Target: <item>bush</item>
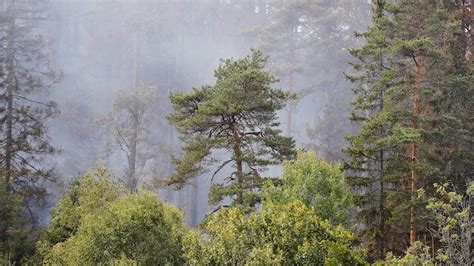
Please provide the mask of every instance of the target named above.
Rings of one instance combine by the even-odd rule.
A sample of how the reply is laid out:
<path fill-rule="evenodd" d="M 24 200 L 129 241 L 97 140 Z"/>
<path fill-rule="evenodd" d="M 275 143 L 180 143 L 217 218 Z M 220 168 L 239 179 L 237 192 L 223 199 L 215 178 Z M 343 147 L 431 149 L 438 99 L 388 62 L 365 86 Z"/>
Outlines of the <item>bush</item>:
<path fill-rule="evenodd" d="M 320 218 L 329 220 L 332 224 L 340 224 L 348 226 L 349 222 L 348 216 L 352 201 L 349 193 L 345 188 L 345 177 L 341 170 L 340 164 L 331 164 L 317 157 L 314 151 L 303 152 L 299 151 L 295 161 L 285 163 L 281 180 L 281 186 L 277 187 L 269 184 L 264 191 L 264 198 L 272 201 L 276 203 L 287 203 L 293 200 L 300 200 L 313 210 Z"/>
<path fill-rule="evenodd" d="M 137 194 L 129 194 L 119 185 L 111 181 L 110 177 L 104 171 L 96 174 L 88 174 L 79 180 L 60 201 L 53 211 L 51 226 L 44 232 L 38 245 L 44 263 L 51 264 L 90 264 L 133 261 L 139 264 L 156 265 L 162 265 L 168 263 L 179 264 L 184 262 L 182 254 L 182 237 L 185 233 L 185 228 L 181 215 L 177 209 L 160 201 L 155 194 L 144 192 Z"/>
<path fill-rule="evenodd" d="M 223 209 L 207 217 L 201 226 L 204 237 L 196 232 L 190 232 L 186 237 L 184 242 L 186 260 L 192 264 L 205 265 L 240 264 L 311 264 L 318 265 L 322 264 L 333 265 L 365 265 L 364 252 L 358 249 L 352 249 L 351 245 L 354 239 L 352 234 L 340 226 L 333 226 L 327 220 L 323 220 L 316 216 L 313 210 L 300 201 L 292 201 L 292 202 L 280 205 L 269 203 L 263 204 L 261 213 L 246 213 L 236 208 Z"/>
<path fill-rule="evenodd" d="M 398 257 L 394 256 L 390 253 L 387 254 L 385 261 L 378 261 L 372 265 L 379 266 L 387 266 L 391 265 L 398 266 L 413 265 L 426 266 L 430 266 L 435 265 L 434 261 L 429 252 L 429 248 L 422 243 L 418 241 L 414 243 L 414 245 L 409 248 L 404 257 Z"/>

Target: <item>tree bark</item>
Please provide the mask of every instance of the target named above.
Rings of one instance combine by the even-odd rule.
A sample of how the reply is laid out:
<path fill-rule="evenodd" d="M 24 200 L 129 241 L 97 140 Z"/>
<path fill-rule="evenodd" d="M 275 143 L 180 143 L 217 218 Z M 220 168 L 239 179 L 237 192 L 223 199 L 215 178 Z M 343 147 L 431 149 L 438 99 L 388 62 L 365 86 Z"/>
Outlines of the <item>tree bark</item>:
<path fill-rule="evenodd" d="M 384 170 L 384 150 L 383 148 L 379 150 L 380 163 L 379 182 L 380 189 L 379 204 L 380 221 L 379 236 L 379 258 L 383 260 L 385 251 L 385 210 L 384 206 L 385 202 L 384 179 L 383 180 Z M 382 88 L 380 94 L 380 111 L 382 111 L 384 106 L 384 88 Z"/>
<path fill-rule="evenodd" d="M 415 58 L 415 86 L 413 96 L 413 103 L 412 110 L 415 116 L 413 123 L 413 127 L 415 130 L 418 129 L 418 125 L 417 120 L 420 113 L 420 100 L 422 83 L 425 78 L 425 69 L 423 56 L 417 55 Z M 410 211 L 410 244 L 413 245 L 417 240 L 417 209 L 415 205 L 412 205 Z M 419 180 L 419 176 L 415 169 L 411 169 L 411 193 L 412 201 L 416 201 L 417 184 Z M 411 145 L 411 155 L 412 167 L 419 160 L 418 156 L 418 145 L 416 141 L 413 141 Z"/>
<path fill-rule="evenodd" d="M 136 168 L 136 164 L 138 135 L 138 121 L 136 120 L 134 121 L 133 122 L 133 127 L 134 133 L 133 131 L 132 139 L 130 145 L 130 153 L 128 159 L 129 172 L 128 173 L 128 180 L 129 188 L 132 192 L 136 192 L 137 190 Z"/>
<path fill-rule="evenodd" d="M 384 150 L 382 147 L 379 151 L 379 188 L 379 217 L 380 221 L 379 224 L 378 241 L 379 257 L 382 261 L 385 257 L 385 243 L 386 239 L 385 224 L 385 200 L 384 177 Z M 376 8 L 375 11 L 374 16 L 378 19 L 382 18 L 383 16 L 385 1 L 378 0 L 375 4 Z M 379 108 L 379 112 L 382 112 L 384 107 L 384 99 L 385 87 L 382 87 L 380 91 Z M 383 70 L 384 66 L 383 56 L 379 57 L 380 69 Z M 380 134 L 384 134 L 383 130 Z"/>
<path fill-rule="evenodd" d="M 237 128 L 235 124 L 235 119 L 232 118 L 232 120 L 229 126 L 231 130 L 234 141 L 233 150 L 235 160 L 236 164 L 236 180 L 239 185 L 242 185 L 243 181 L 243 165 L 241 157 L 242 156 L 241 152 L 241 148 L 240 137 Z M 234 201 L 238 204 L 243 204 L 243 193 L 242 189 L 239 189 L 236 194 L 236 201 Z"/>
<path fill-rule="evenodd" d="M 14 101 L 13 92 L 15 85 L 16 87 L 14 73 L 13 43 L 13 39 L 12 41 L 15 26 L 14 13 L 14 2 L 11 2 L 8 8 L 8 12 L 10 17 L 9 29 L 7 31 L 7 54 L 6 67 L 7 73 L 5 85 L 7 89 L 6 131 L 5 150 L 5 178 L 7 187 L 6 188 L 8 191 L 10 188 L 10 183 L 12 179 L 12 162 L 14 154 L 13 145 L 14 147 L 13 132 L 13 99 Z"/>
<path fill-rule="evenodd" d="M 379 242 L 379 258 L 383 260 L 384 259 L 385 247 L 385 211 L 384 206 L 385 196 L 383 175 L 384 161 L 384 149 L 380 150 L 380 176 L 379 183 L 380 187 L 379 208 L 380 215 Z"/>

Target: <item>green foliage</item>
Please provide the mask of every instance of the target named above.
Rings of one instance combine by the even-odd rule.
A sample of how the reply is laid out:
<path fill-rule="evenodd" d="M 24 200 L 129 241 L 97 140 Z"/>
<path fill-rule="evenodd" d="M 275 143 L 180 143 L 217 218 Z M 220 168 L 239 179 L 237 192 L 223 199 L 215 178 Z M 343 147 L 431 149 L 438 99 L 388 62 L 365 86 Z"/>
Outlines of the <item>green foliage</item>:
<path fill-rule="evenodd" d="M 441 185 L 435 184 L 436 192 L 436 197 L 430 198 L 428 202 L 427 209 L 433 214 L 434 220 L 432 223 L 435 229 L 433 231 L 436 236 L 440 238 L 441 247 L 437 252 L 437 259 L 440 263 L 452 265 L 469 265 L 473 263 L 472 241 L 472 237 L 474 233 L 474 217 L 472 212 L 473 208 L 474 190 L 474 181 L 471 181 L 467 187 L 464 195 L 448 190 L 448 184 Z"/>
<path fill-rule="evenodd" d="M 77 233 L 81 224 L 90 216 L 100 214 L 109 204 L 117 199 L 125 190 L 113 178 L 105 169 L 100 169 L 96 172 L 90 172 L 74 180 L 68 192 L 64 194 L 53 208 L 51 212 L 51 220 L 50 224 L 46 230 L 42 232 L 38 244 L 38 252 L 41 257 L 47 258 L 53 246 L 65 241 Z"/>
<path fill-rule="evenodd" d="M 287 203 L 296 200 L 300 200 L 313 210 L 318 217 L 328 220 L 333 224 L 341 224 L 345 226 L 349 225 L 348 213 L 352 203 L 350 194 L 345 188 L 345 178 L 340 168 L 340 164 L 331 164 L 322 159 L 318 158 L 314 151 L 302 152 L 297 152 L 297 159 L 292 162 L 285 162 L 280 186 L 268 186 L 264 191 L 264 198 L 276 203 Z"/>
<path fill-rule="evenodd" d="M 3 178 L 0 181 L 0 260 L 0 264 L 7 264 L 22 263 L 34 252 L 34 248 L 28 236 L 28 232 L 26 228 L 26 221 L 23 217 L 22 210 L 22 199 L 19 195 L 8 189 Z"/>
<path fill-rule="evenodd" d="M 259 173 L 268 166 L 277 164 L 293 156 L 294 140 L 282 136 L 277 119 L 276 111 L 284 107 L 290 95 L 281 89 L 274 89 L 270 86 L 278 80 L 268 71 L 264 70 L 267 59 L 259 50 L 252 50 L 252 54 L 242 59 L 235 60 L 231 59 L 223 60 L 215 72 L 216 82 L 214 86 L 206 85 L 199 88 L 195 88 L 190 92 L 182 92 L 173 94 L 169 97 L 175 111 L 167 117 L 181 134 L 181 139 L 184 144 L 184 155 L 182 159 L 176 161 L 176 172 L 171 176 L 169 183 L 181 188 L 190 182 L 192 178 L 204 172 L 206 164 L 219 163 L 211 179 L 227 166 L 233 166 L 233 172 L 224 178 L 227 183 L 217 183 L 212 186 L 210 196 L 210 204 L 217 204 L 227 197 L 233 199 L 233 203 L 246 208 L 254 206 L 259 200 L 256 193 L 260 190 L 264 178 Z M 222 161 L 212 156 L 219 151 L 226 151 L 230 156 Z"/>
<path fill-rule="evenodd" d="M 80 178 L 76 182 L 53 209 L 51 225 L 43 233 L 38 244 L 39 255 L 44 263 L 61 264 L 90 264 L 116 262 L 127 264 L 131 261 L 141 264 L 151 264 L 182 263 L 181 239 L 185 230 L 180 213 L 173 207 L 160 201 L 155 194 L 144 192 L 137 194 L 129 194 L 126 189 L 112 180 L 110 175 L 102 170 L 97 173 L 90 173 Z"/>
<path fill-rule="evenodd" d="M 354 202 L 360 209 L 357 217 L 363 226 L 359 235 L 373 257 L 383 258 L 386 249 L 398 255 L 403 254 L 410 231 L 417 232 L 418 238 L 431 237 L 430 232 L 423 226 L 430 218 L 422 201 L 416 198 L 416 188 L 422 187 L 432 196 L 434 183 L 451 180 L 458 189 L 463 187 L 465 178 L 472 174 L 472 131 L 472 116 L 468 102 L 472 99 L 473 75 L 466 66 L 465 51 L 469 49 L 463 32 L 465 26 L 459 16 L 464 4 L 445 1 L 413 1 L 409 0 L 393 1 L 378 0 L 373 2 L 374 9 L 373 25 L 365 32 L 358 35 L 366 39 L 365 46 L 350 51 L 356 60 L 353 64 L 354 70 L 348 77 L 350 81 L 354 82 L 359 86 L 353 90 L 356 97 L 353 103 L 352 120 L 360 124 L 359 133 L 347 137 L 350 145 L 345 151 L 349 158 L 345 163 L 350 175 L 348 182 L 354 195 Z"/>
<path fill-rule="evenodd" d="M 0 14 L 3 18 L 0 22 L 3 45 L 0 49 L 0 59 L 3 63 L 4 76 L 1 81 L 0 104 L 0 140 L 2 144 L 0 148 L 0 175 L 5 179 L 10 190 L 20 195 L 25 208 L 32 209 L 43 204 L 47 195 L 45 186 L 55 179 L 54 169 L 50 163 L 51 157 L 56 151 L 49 138 L 47 125 L 58 113 L 57 104 L 49 99 L 48 93 L 59 80 L 59 76 L 52 68 L 50 61 L 51 55 L 47 38 L 48 34 L 39 26 L 36 18 L 40 17 L 45 19 L 49 17 L 47 10 L 47 1 L 38 0 L 26 2 L 6 2 Z M 32 214 L 23 218 L 32 218 L 31 223 L 36 223 Z"/>
<path fill-rule="evenodd" d="M 246 213 L 236 208 L 223 208 L 207 217 L 201 226 L 204 237 L 195 232 L 188 234 L 184 242 L 185 257 L 191 264 L 204 265 L 220 265 L 224 264 L 241 265 L 269 265 L 273 264 L 286 265 L 290 264 L 307 265 L 365 265 L 364 254 L 362 250 L 350 248 L 354 240 L 352 233 L 339 226 L 334 226 L 316 216 L 313 210 L 307 207 L 303 202 L 295 201 L 285 204 L 264 203 L 260 215 L 254 212 Z"/>
<path fill-rule="evenodd" d="M 0 12 L 0 25 L 3 44 L 0 48 L 0 59 L 2 63 L 2 73 L 0 95 L 0 191 L 0 257 L 8 257 L 7 261 L 17 264 L 23 263 L 32 252 L 35 235 L 35 228 L 38 224 L 34 210 L 41 209 L 46 200 L 46 186 L 56 179 L 50 156 L 54 154 L 55 150 L 48 135 L 47 124 L 58 114 L 57 105 L 49 99 L 48 92 L 58 80 L 59 76 L 53 71 L 50 56 L 51 55 L 44 25 L 36 19 L 40 17 L 46 21 L 48 17 L 46 0 L 23 2 L 12 1 L 5 2 Z"/>
<path fill-rule="evenodd" d="M 378 261 L 372 265 L 379 266 L 387 266 L 391 265 L 400 266 L 410 265 L 429 266 L 434 266 L 435 264 L 433 259 L 430 254 L 430 248 L 426 246 L 421 242 L 417 241 L 416 243 L 409 248 L 404 256 L 399 258 L 395 256 L 391 253 L 388 253 L 386 259 L 383 261 Z"/>

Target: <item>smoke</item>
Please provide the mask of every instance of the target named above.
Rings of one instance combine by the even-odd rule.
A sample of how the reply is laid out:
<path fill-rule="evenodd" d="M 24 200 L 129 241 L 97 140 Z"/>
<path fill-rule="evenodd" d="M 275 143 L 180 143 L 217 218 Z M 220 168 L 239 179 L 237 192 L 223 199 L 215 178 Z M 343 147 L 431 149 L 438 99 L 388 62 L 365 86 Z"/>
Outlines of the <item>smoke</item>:
<path fill-rule="evenodd" d="M 248 53 L 251 47 L 259 47 L 259 37 L 255 30 L 271 23 L 269 6 L 276 1 L 252 0 L 111 0 L 51 0 L 51 21 L 47 25 L 53 56 L 52 61 L 56 69 L 62 72 L 63 78 L 51 95 L 61 109 L 61 115 L 49 124 L 50 136 L 55 146 L 62 150 L 55 158 L 56 170 L 65 184 L 73 177 L 92 169 L 99 165 L 104 165 L 120 174 L 120 169 L 127 163 L 122 156 L 111 157 L 104 153 L 106 142 L 102 133 L 90 120 L 102 116 L 111 110 L 115 97 L 119 91 L 132 91 L 137 84 L 155 86 L 161 110 L 156 116 L 157 140 L 168 144 L 172 154 L 180 156 L 178 136 L 164 118 L 171 111 L 167 95 L 174 91 L 188 91 L 194 86 L 213 83 L 213 72 L 221 58 L 240 57 Z M 158 193 L 161 197 L 174 203 L 188 214 L 190 223 L 195 224 L 212 208 L 206 203 L 210 180 L 206 175 L 197 179 L 195 185 L 180 192 L 173 192 L 161 188 Z M 296 111 L 293 135 L 301 146 L 309 141 L 306 132 L 306 127 L 313 124 L 315 118 L 325 107 L 325 102 L 333 97 L 331 83 L 327 87 L 315 92 L 300 102 Z M 303 86 L 310 86 L 327 75 L 325 65 L 308 66 L 309 71 L 299 74 L 297 83 Z M 341 74 L 330 78 L 344 80 L 342 68 L 333 70 Z M 280 168 L 269 170 L 269 176 L 279 176 Z M 279 86 L 286 87 L 283 79 Z M 315 56 L 308 52 L 304 57 Z M 164 169 L 165 174 L 173 169 Z M 247 34 L 250 30 L 257 34 Z M 344 81 L 338 87 L 344 87 Z"/>

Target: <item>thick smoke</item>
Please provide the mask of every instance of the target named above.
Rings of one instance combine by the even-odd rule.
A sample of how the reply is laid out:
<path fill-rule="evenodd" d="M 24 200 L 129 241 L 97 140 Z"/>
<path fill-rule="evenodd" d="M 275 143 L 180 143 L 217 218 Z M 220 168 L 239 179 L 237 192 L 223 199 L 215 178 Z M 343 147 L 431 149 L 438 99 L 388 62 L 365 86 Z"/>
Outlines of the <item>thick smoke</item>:
<path fill-rule="evenodd" d="M 240 57 L 248 53 L 251 47 L 266 49 L 262 42 L 262 32 L 271 23 L 275 11 L 270 6 L 284 5 L 287 1 L 243 0 L 81 0 L 51 0 L 51 20 L 48 26 L 55 68 L 63 73 L 62 81 L 50 95 L 57 102 L 61 111 L 61 116 L 50 123 L 50 135 L 55 145 L 61 149 L 55 162 L 60 179 L 66 184 L 75 176 L 102 165 L 112 170 L 120 177 L 127 163 L 121 152 L 107 153 L 107 135 L 92 121 L 109 113 L 119 92 L 132 92 L 136 86 L 154 86 L 157 100 L 154 109 L 156 113 L 151 130 L 154 134 L 154 141 L 162 144 L 156 152 L 163 153 L 153 160 L 154 177 L 148 177 L 147 184 L 157 190 L 160 196 L 174 203 L 188 215 L 190 224 L 196 224 L 212 207 L 207 205 L 207 197 L 210 180 L 206 175 L 198 178 L 196 184 L 182 191 L 172 191 L 166 188 L 157 189 L 157 180 L 166 178 L 173 169 L 169 165 L 171 155 L 180 156 L 178 136 L 165 118 L 171 109 L 167 96 L 174 91 L 186 91 L 193 87 L 213 83 L 213 72 L 219 63 L 219 58 Z M 354 28 L 348 28 L 344 36 L 331 38 L 341 38 L 340 58 L 324 58 L 328 42 L 316 41 L 313 50 L 301 50 L 300 58 L 320 58 L 309 63 L 305 60 L 301 61 L 304 71 L 299 71 L 295 79 L 295 86 L 306 87 L 320 86 L 300 101 L 295 111 L 292 133 L 301 148 L 312 142 L 307 133 L 308 125 L 315 131 L 322 125 L 331 127 L 331 123 L 315 123 L 333 112 L 346 112 L 338 109 L 341 104 L 333 99 L 351 100 L 347 97 L 340 97 L 341 91 L 345 90 L 345 95 L 351 95 L 342 73 L 345 69 L 345 63 L 339 63 L 331 74 L 324 71 L 330 67 L 313 63 L 328 60 L 341 62 L 349 58 L 345 48 L 356 45 L 356 41 L 351 36 Z M 350 7 L 339 12 L 369 12 L 366 0 L 359 3 L 346 3 Z M 347 25 L 356 25 L 356 30 L 363 30 L 367 21 L 367 17 L 355 22 L 350 20 Z M 322 34 L 330 32 L 334 22 L 329 19 L 320 28 Z M 330 8 L 334 1 L 322 1 L 322 8 Z M 288 87 L 286 77 L 282 75 L 279 86 Z M 271 169 L 270 175 L 279 176 L 279 169 Z M 286 115 L 281 111 L 283 130 Z M 344 14 L 335 14 L 342 18 L 353 18 Z M 270 61 L 278 59 L 276 54 Z"/>

